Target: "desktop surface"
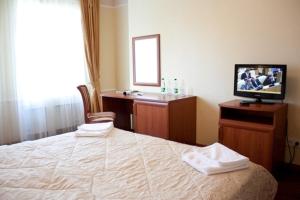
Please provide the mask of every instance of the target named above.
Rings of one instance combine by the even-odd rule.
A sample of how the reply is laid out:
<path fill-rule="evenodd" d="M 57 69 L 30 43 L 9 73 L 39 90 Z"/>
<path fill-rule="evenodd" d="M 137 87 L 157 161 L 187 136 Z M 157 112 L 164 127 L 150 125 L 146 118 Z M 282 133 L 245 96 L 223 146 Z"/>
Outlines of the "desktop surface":
<path fill-rule="evenodd" d="M 190 95 L 177 95 L 169 94 L 151 93 L 134 93 L 129 95 L 125 95 L 121 92 L 108 92 L 106 93 L 102 93 L 101 96 L 105 98 L 106 97 L 117 98 L 121 99 L 138 100 L 143 100 L 157 102 L 168 102 L 182 99 L 187 98 L 194 97 Z"/>

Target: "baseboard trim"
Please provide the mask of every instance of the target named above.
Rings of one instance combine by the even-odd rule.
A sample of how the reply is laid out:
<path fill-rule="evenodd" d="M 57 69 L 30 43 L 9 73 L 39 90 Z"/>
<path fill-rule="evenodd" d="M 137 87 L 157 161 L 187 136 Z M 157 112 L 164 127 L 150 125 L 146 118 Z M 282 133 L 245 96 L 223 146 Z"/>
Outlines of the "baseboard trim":
<path fill-rule="evenodd" d="M 285 163 L 285 166 L 286 164 L 288 168 L 292 171 L 300 174 L 300 165 L 295 164 L 291 164 Z"/>

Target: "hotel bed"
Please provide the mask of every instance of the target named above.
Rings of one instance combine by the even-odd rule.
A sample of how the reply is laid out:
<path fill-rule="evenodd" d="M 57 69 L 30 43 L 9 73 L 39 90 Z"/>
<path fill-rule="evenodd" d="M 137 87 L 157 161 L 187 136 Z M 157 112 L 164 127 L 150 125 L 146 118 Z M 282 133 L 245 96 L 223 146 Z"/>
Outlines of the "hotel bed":
<path fill-rule="evenodd" d="M 273 199 L 277 189 L 277 183 L 267 170 L 251 162 L 249 169 L 215 175 L 207 176 L 203 175 L 181 160 L 181 153 L 194 147 L 162 139 L 120 130 L 115 128 L 107 138 L 95 137 L 75 137 L 73 133 L 69 133 L 37 140 L 12 145 L 0 146 L 0 199 L 10 200 L 35 199 L 108 199 L 141 199 L 145 200 L 174 199 L 249 199 Z"/>

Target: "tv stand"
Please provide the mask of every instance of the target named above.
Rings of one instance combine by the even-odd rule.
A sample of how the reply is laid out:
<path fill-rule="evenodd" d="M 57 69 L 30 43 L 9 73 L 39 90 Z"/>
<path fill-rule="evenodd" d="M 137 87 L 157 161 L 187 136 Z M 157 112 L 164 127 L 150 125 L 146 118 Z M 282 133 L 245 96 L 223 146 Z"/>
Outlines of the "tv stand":
<path fill-rule="evenodd" d="M 274 104 L 274 102 L 263 101 L 261 98 L 258 98 L 254 100 L 240 100 L 240 104 L 242 105 L 257 104 Z"/>
<path fill-rule="evenodd" d="M 219 142 L 232 149 L 248 157 L 251 161 L 261 165 L 270 171 L 276 169 L 283 160 L 285 149 L 285 140 L 287 132 L 287 112 L 288 104 L 284 103 L 262 104 L 261 103 L 251 104 L 244 106 L 240 104 L 240 99 L 219 104 L 220 108 L 219 131 Z"/>

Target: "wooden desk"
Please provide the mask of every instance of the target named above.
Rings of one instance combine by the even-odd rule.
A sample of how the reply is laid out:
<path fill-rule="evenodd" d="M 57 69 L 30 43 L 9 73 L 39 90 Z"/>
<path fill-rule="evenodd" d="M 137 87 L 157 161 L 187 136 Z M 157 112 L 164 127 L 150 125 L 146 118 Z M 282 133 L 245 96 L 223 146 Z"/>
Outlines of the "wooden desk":
<path fill-rule="evenodd" d="M 115 127 L 122 129 L 167 139 L 183 143 L 191 144 L 195 144 L 196 140 L 196 96 L 185 96 L 165 95 L 153 93 L 145 93 L 141 96 L 137 95 L 124 95 L 121 93 L 111 92 L 113 93 L 106 93 L 102 94 L 102 101 L 103 111 L 112 111 L 116 113 Z"/>

